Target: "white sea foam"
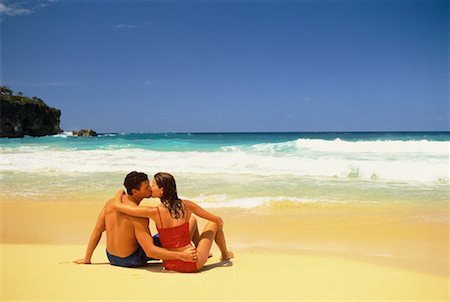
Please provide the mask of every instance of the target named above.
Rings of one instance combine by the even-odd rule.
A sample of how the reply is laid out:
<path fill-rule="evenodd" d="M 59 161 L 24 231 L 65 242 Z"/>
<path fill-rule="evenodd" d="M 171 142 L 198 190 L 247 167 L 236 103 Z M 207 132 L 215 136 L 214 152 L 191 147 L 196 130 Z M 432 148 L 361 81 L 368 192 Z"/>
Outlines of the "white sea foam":
<path fill-rule="evenodd" d="M 222 147 L 222 151 L 229 151 L 233 152 L 240 151 L 250 151 L 274 153 L 283 152 L 301 152 L 307 150 L 319 152 L 338 153 L 349 153 L 353 154 L 358 153 L 377 153 L 381 154 L 392 153 L 394 154 L 401 153 L 405 154 L 410 153 L 415 153 L 444 155 L 449 153 L 450 142 L 446 141 L 429 141 L 425 140 L 415 141 L 401 141 L 397 140 L 375 141 L 344 141 L 338 138 L 334 140 L 308 139 L 299 139 L 292 141 L 280 143 L 271 143 L 257 144 L 250 146 L 232 146 Z"/>
<path fill-rule="evenodd" d="M 65 131 L 59 134 L 53 135 L 53 137 L 60 137 L 64 138 L 71 137 L 73 136 L 73 132 L 69 131 Z"/>
<path fill-rule="evenodd" d="M 419 153 L 444 154 L 448 154 L 449 150 L 449 142 L 433 141 L 419 140 L 421 141 L 357 141 L 359 142 L 344 141 L 337 139 L 333 141 L 300 139 L 295 142 L 298 148 L 310 149 L 315 151 L 330 152 L 357 153 Z"/>
<path fill-rule="evenodd" d="M 173 173 L 220 174 L 278 175 L 374 179 L 380 179 L 400 181 L 438 182 L 447 182 L 449 173 L 449 142 L 415 141 L 393 141 L 353 142 L 300 139 L 292 142 L 273 144 L 260 144 L 244 147 L 233 146 L 212 152 L 189 151 L 177 152 L 173 151 L 167 152 L 134 148 L 109 149 L 81 150 L 59 149 L 42 146 L 1 147 L 2 159 L 0 171 L 11 171 L 37 173 L 53 172 L 70 173 L 80 172 L 85 173 L 112 172 L 125 173 L 132 170 L 155 171 L 169 171 Z M 285 148 L 291 149 L 288 153 Z"/>

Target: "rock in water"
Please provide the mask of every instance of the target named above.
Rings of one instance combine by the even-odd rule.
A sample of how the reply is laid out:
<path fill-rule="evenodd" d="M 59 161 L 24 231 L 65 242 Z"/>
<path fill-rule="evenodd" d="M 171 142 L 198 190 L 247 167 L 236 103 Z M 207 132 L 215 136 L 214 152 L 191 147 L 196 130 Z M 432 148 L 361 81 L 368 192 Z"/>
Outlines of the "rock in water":
<path fill-rule="evenodd" d="M 83 130 L 75 131 L 77 130 L 72 131 L 73 135 L 76 136 L 96 136 L 98 135 L 94 130 L 90 129 L 81 129 Z"/>
<path fill-rule="evenodd" d="M 40 99 L 35 97 L 31 99 L 20 95 L 13 96 L 11 90 L 2 88 L 0 106 L 0 137 L 22 137 L 26 135 L 33 136 L 38 136 L 53 135 L 63 132 L 60 128 L 60 121 L 61 111 L 58 109 L 52 108 L 48 106 Z"/>

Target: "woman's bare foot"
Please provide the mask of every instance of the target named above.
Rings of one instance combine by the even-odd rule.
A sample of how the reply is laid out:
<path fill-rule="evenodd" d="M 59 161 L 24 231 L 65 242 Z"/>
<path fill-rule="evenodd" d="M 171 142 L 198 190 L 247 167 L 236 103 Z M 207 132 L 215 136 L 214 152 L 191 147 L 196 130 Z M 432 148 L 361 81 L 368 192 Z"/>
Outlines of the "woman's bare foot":
<path fill-rule="evenodd" d="M 234 258 L 234 253 L 230 251 L 226 251 L 228 252 L 226 254 L 222 254 L 221 259 L 221 261 L 230 260 L 228 259 Z"/>

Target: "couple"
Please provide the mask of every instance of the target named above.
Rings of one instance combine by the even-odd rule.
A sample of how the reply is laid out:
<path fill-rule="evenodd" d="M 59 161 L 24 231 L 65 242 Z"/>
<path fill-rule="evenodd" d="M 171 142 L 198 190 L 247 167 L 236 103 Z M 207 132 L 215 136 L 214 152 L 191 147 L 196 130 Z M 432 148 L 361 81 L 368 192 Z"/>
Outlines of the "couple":
<path fill-rule="evenodd" d="M 107 234 L 107 257 L 112 265 L 127 267 L 138 267 L 146 264 L 148 260 L 162 259 L 164 269 L 182 272 L 194 272 L 202 268 L 207 260 L 213 241 L 216 242 L 222 254 L 221 260 L 227 260 L 233 258 L 233 253 L 227 250 L 223 229 L 223 222 L 221 218 L 205 210 L 193 202 L 179 199 L 177 193 L 175 179 L 169 173 L 158 173 L 154 176 L 151 188 L 147 174 L 138 172 L 131 172 L 126 177 L 124 182 L 127 192 L 126 196 L 121 189 L 115 197 L 107 202 L 98 217 L 96 225 L 91 235 L 86 252 L 85 257 L 74 262 L 80 264 L 90 264 L 92 255 L 105 229 Z M 143 198 L 153 197 L 159 197 L 162 203 L 157 207 L 138 206 Z M 192 213 L 209 221 L 200 236 L 196 220 Z M 154 220 L 159 233 L 152 238 L 148 225 L 148 217 Z M 190 245 L 192 241 L 195 246 Z"/>

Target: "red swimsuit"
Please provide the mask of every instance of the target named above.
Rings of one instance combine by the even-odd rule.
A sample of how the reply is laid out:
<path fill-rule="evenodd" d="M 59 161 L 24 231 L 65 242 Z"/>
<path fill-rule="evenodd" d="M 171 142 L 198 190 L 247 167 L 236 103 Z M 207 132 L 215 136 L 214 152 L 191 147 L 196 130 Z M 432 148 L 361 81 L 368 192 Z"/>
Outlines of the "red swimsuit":
<path fill-rule="evenodd" d="M 160 220 L 161 228 L 157 228 L 162 246 L 167 249 L 174 249 L 190 245 L 191 241 L 190 237 L 188 217 L 188 206 L 186 200 L 185 209 L 185 214 L 186 220 L 184 224 L 174 227 L 167 228 L 163 228 L 163 224 L 158 206 L 157 208 Z M 186 262 L 179 260 L 164 260 L 163 265 L 165 269 L 170 270 L 181 272 L 193 272 L 197 271 L 196 262 Z"/>

